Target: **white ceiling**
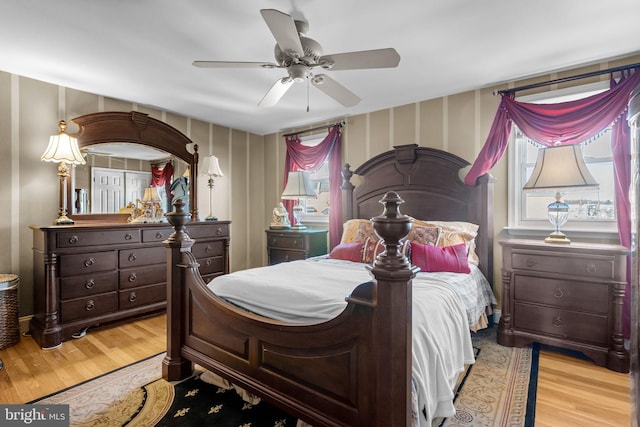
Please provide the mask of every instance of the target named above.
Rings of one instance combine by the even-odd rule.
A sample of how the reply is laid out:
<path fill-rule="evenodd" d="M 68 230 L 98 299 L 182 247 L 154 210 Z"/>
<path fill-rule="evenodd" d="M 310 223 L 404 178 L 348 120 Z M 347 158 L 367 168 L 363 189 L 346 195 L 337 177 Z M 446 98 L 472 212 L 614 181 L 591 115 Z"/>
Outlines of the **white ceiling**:
<path fill-rule="evenodd" d="M 0 70 L 67 87 L 153 107 L 256 134 L 265 134 L 480 88 L 556 70 L 562 70 L 640 52 L 640 9 L 636 0 L 330 0 L 16 0 L 3 2 L 0 12 Z M 337 70 L 325 72 L 363 99 L 356 107 L 345 108 L 311 85 L 307 112 L 307 84 L 295 83 L 276 106 L 262 109 L 256 105 L 275 81 L 287 74 L 284 69 L 209 69 L 192 67 L 193 60 L 250 61 L 273 62 L 275 40 L 258 10 L 270 7 L 310 22 L 307 35 L 321 44 L 326 54 L 392 47 L 402 56 L 398 68 L 367 70 Z"/>

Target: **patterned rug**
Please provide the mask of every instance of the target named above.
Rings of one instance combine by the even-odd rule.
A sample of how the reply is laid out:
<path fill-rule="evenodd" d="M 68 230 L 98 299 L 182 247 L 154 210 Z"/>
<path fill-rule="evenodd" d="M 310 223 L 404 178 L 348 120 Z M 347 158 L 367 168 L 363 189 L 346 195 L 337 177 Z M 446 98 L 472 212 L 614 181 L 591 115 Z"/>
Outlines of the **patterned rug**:
<path fill-rule="evenodd" d="M 264 402 L 251 404 L 242 399 L 234 389 L 225 390 L 201 380 L 199 372 L 193 377 L 173 385 L 161 379 L 161 363 L 164 353 L 150 358 L 31 403 L 44 404 L 70 404 L 71 425 L 84 427 L 115 426 L 141 427 L 160 426 L 164 427 L 201 425 L 221 427 L 232 426 L 295 426 L 296 420 Z M 454 417 L 434 420 L 433 426 L 443 427 L 480 426 L 532 427 L 535 413 L 535 391 L 537 383 L 537 349 L 526 348 L 520 349 L 502 347 L 496 343 L 495 327 L 473 335 L 473 343 L 477 353 L 476 363 L 468 367 L 459 377 L 455 401 L 457 412 Z"/>

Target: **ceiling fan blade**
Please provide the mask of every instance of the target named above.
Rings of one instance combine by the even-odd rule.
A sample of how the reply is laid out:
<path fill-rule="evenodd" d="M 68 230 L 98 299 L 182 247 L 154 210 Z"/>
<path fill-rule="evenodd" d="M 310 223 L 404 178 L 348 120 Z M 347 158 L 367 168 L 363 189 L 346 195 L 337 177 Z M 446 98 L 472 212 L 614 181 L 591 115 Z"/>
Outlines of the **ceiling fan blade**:
<path fill-rule="evenodd" d="M 334 70 L 348 70 L 359 69 L 382 68 L 391 68 L 396 67 L 399 63 L 400 57 L 396 50 L 392 48 L 381 49 L 333 54 L 322 56 L 319 61 L 323 68 Z"/>
<path fill-rule="evenodd" d="M 266 94 L 258 104 L 258 106 L 263 107 L 269 107 L 277 104 L 282 97 L 293 83 L 293 81 L 289 78 L 284 78 L 278 80 Z"/>
<path fill-rule="evenodd" d="M 340 84 L 325 74 L 320 74 L 314 76 L 311 80 L 312 84 L 326 94 L 334 99 L 345 107 L 351 107 L 357 105 L 361 99 L 356 95 Z"/>
<path fill-rule="evenodd" d="M 220 61 L 193 61 L 192 65 L 196 67 L 205 68 L 255 68 L 259 67 L 266 68 L 275 68 L 279 66 L 273 63 L 265 62 L 242 62 Z"/>
<path fill-rule="evenodd" d="M 304 50 L 302 46 L 294 20 L 290 15 L 284 13 L 274 9 L 262 9 L 260 12 L 282 51 L 284 52 L 293 51 L 300 57 L 304 57 Z"/>

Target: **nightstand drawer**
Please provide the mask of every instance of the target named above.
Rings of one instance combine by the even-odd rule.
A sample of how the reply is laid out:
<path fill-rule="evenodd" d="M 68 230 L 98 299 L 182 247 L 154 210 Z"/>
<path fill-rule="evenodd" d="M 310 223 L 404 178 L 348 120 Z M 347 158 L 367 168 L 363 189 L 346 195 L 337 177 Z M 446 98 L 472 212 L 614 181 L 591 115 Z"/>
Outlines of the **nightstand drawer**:
<path fill-rule="evenodd" d="M 573 281 L 515 274 L 514 279 L 514 299 L 519 302 L 530 302 L 586 312 L 607 315 L 609 308 L 609 287 L 605 284 L 577 282 Z"/>
<path fill-rule="evenodd" d="M 299 235 L 271 234 L 269 237 L 268 245 L 273 248 L 292 249 L 296 249 L 303 250 L 305 247 L 305 241 L 303 237 Z"/>
<path fill-rule="evenodd" d="M 200 265 L 199 270 L 202 276 L 207 275 L 215 273 L 223 273 L 225 260 L 222 256 L 217 257 L 199 258 L 198 257 L 197 261 Z"/>
<path fill-rule="evenodd" d="M 607 346 L 608 325 L 607 316 L 590 314 L 568 310 L 557 309 L 548 307 L 525 304 L 516 302 L 514 306 L 514 327 L 520 330 L 527 330 L 561 338 L 596 344 L 602 346 Z"/>
<path fill-rule="evenodd" d="M 276 264 L 278 263 L 305 259 L 306 257 L 304 252 L 298 252 L 282 250 L 275 249 L 271 248 L 269 252 L 269 256 L 270 264 Z"/>
<path fill-rule="evenodd" d="M 614 279 L 614 259 L 609 257 L 570 256 L 565 256 L 561 253 L 554 253 L 550 252 L 546 255 L 529 253 L 514 253 L 512 257 L 512 265 L 514 269 L 528 270 L 540 272 L 565 274 L 570 271 L 573 275 L 578 275 L 597 278 L 610 279 Z"/>

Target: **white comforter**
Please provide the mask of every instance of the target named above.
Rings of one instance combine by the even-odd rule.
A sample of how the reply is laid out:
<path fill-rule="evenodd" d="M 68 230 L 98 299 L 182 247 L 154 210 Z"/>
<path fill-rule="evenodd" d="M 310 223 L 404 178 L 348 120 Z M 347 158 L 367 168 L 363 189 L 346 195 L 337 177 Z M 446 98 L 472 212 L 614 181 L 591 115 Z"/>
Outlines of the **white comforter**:
<path fill-rule="evenodd" d="M 450 285 L 452 273 L 419 273 L 413 281 L 413 316 L 412 321 L 413 343 L 412 374 L 414 390 L 414 425 L 430 426 L 432 418 L 453 416 L 455 412 L 453 404 L 453 390 L 458 374 L 464 369 L 464 365 L 474 362 L 469 326 L 478 319 L 468 320 L 474 315 L 469 311 L 477 311 L 476 303 L 464 302 L 459 295 L 463 286 L 472 287 L 488 287 L 488 283 L 470 284 L 472 275 L 452 274 L 461 283 Z M 346 306 L 345 298 L 359 284 L 372 279 L 364 264 L 323 258 L 317 258 L 240 271 L 215 278 L 208 286 L 213 292 L 232 303 L 258 314 L 274 319 L 298 323 L 318 323 L 332 319 L 342 312 Z M 477 296 L 487 294 L 484 290 L 470 293 Z M 484 297 L 477 297 L 481 302 Z"/>

